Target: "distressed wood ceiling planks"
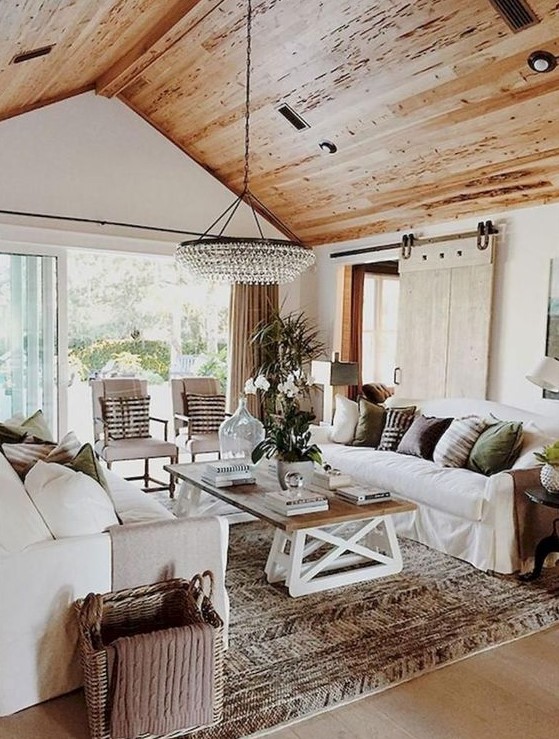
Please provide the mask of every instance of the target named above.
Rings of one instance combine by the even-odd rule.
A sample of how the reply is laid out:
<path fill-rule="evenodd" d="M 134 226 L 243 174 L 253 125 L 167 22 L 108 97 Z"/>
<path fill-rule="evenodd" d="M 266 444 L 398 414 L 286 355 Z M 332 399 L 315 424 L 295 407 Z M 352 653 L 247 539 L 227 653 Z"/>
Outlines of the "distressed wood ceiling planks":
<path fill-rule="evenodd" d="M 418 229 L 425 222 L 559 200 L 559 125 L 553 112 L 559 107 L 559 71 L 537 75 L 525 64 L 529 54 L 540 47 L 559 55 L 559 4 L 554 0 L 528 0 L 541 22 L 515 35 L 487 0 L 383 0 L 374 4 L 364 0 L 254 0 L 251 150 L 251 189 L 260 202 L 309 245 L 347 240 L 385 231 Z M 99 94 L 116 95 L 232 189 L 239 192 L 242 182 L 245 27 L 245 0 L 106 0 L 101 2 L 24 0 L 18 4 L 0 3 L 0 119 L 96 85 Z M 16 52 L 55 42 L 51 55 L 20 65 L 7 64 Z M 276 111 L 286 101 L 311 125 L 298 133 Z M 338 154 L 322 154 L 317 143 L 325 138 L 336 142 Z"/>

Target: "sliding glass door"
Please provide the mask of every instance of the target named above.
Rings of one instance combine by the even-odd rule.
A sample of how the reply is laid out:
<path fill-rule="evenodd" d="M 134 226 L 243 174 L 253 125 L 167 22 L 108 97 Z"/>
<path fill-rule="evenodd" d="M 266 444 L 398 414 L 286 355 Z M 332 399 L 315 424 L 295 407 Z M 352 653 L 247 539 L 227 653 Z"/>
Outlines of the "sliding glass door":
<path fill-rule="evenodd" d="M 0 253 L 0 421 L 18 414 L 28 415 L 41 408 L 51 428 L 56 434 L 58 423 L 58 391 L 57 280 L 57 257 L 52 256 Z"/>

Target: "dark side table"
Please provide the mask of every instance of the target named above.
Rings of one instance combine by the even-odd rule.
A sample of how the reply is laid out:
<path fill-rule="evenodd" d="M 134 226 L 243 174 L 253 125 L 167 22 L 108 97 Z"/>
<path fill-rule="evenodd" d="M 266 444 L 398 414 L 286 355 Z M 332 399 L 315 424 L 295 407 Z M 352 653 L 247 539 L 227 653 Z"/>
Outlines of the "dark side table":
<path fill-rule="evenodd" d="M 520 576 L 520 580 L 531 581 L 537 579 L 541 574 L 544 562 L 547 556 L 551 553 L 559 553 L 559 535 L 558 531 L 559 517 L 554 520 L 552 533 L 548 536 L 540 540 L 536 547 L 535 554 L 534 568 L 532 572 Z M 532 502 L 553 508 L 559 509 L 559 494 L 555 493 L 549 493 L 544 487 L 534 487 L 526 489 L 525 493 Z"/>

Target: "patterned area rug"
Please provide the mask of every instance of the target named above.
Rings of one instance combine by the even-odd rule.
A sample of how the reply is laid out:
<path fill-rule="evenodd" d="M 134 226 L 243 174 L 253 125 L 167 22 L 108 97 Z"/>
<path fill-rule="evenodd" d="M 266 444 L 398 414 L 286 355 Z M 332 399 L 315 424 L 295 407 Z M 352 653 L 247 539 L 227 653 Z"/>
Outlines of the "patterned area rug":
<path fill-rule="evenodd" d="M 379 691 L 465 657 L 547 627 L 559 621 L 559 572 L 550 569 L 535 583 L 523 584 L 511 576 L 488 576 L 465 563 L 408 540 L 401 541 L 404 560 L 404 572 L 371 583 L 349 586 L 292 600 L 282 585 L 267 585 L 263 572 L 273 530 L 257 522 L 232 526 L 227 583 L 231 601 L 230 647 L 225 660 L 226 671 L 224 717 L 221 725 L 195 733 L 196 739 L 238 739 L 358 697 Z"/>

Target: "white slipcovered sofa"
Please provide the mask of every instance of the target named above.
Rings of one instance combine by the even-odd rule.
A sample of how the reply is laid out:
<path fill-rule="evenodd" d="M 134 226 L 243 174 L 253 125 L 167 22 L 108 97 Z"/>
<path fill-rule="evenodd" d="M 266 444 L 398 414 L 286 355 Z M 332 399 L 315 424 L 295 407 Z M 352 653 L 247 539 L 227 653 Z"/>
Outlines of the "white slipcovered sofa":
<path fill-rule="evenodd" d="M 0 717 L 75 689 L 83 684 L 77 651 L 77 631 L 73 602 L 91 592 L 105 593 L 111 590 L 111 539 L 109 533 L 103 533 L 54 539 L 27 495 L 21 482 L 5 458 L 0 453 Z M 210 568 L 215 574 L 214 606 L 228 624 L 228 602 L 224 582 L 228 540 L 227 520 L 212 518 L 198 518 L 181 524 L 187 533 L 184 540 L 189 572 L 177 573 L 185 577 Z M 168 510 L 130 483 L 107 470 L 106 475 L 116 512 L 124 524 L 160 521 L 175 518 Z"/>
<path fill-rule="evenodd" d="M 479 569 L 503 573 L 511 573 L 527 565 L 519 561 L 514 518 L 514 490 L 513 477 L 505 471 L 488 477 L 464 468 L 441 467 L 431 461 L 398 453 L 333 443 L 329 442 L 330 430 L 327 426 L 314 430 L 314 439 L 322 449 L 324 462 L 352 476 L 354 481 L 388 489 L 394 494 L 415 502 L 418 506 L 416 511 L 395 516 L 395 526 L 399 534 L 469 562 Z M 523 422 L 524 438 L 521 454 L 512 469 L 528 469 L 538 464 L 532 453 L 551 441 L 559 438 L 559 421 L 491 401 L 466 399 L 437 399 L 439 400 L 392 402 L 393 406 L 415 403 L 421 413 L 427 416 L 456 418 L 471 415 Z"/>

